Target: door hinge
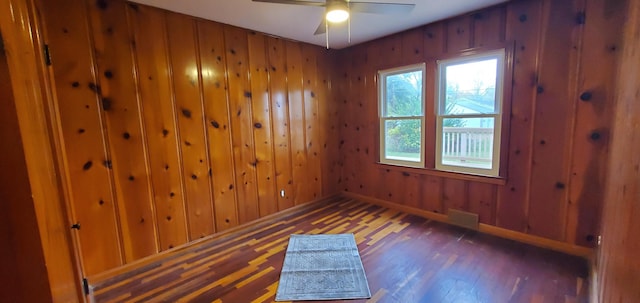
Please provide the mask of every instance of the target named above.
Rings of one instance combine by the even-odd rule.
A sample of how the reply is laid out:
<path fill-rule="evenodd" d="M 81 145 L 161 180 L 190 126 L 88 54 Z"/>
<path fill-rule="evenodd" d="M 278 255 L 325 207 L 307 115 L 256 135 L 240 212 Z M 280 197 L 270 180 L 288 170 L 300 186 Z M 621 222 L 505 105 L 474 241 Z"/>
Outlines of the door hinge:
<path fill-rule="evenodd" d="M 85 295 L 89 295 L 90 292 L 88 280 L 85 278 L 82 279 L 83 285 L 83 290 Z"/>
<path fill-rule="evenodd" d="M 44 57 L 45 63 L 48 67 L 49 66 L 52 64 L 51 61 L 51 56 L 50 52 L 49 47 L 46 43 L 44 46 Z"/>

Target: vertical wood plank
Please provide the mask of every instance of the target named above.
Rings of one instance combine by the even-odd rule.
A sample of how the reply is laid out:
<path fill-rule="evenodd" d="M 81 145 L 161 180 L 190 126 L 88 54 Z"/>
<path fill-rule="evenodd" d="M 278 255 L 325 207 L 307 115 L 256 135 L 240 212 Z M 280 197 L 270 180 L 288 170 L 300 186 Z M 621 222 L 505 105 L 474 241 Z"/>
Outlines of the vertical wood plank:
<path fill-rule="evenodd" d="M 418 208 L 420 207 L 420 204 L 423 200 L 423 188 L 420 183 L 423 176 L 424 175 L 418 174 L 403 173 L 403 184 L 400 188 L 400 194 L 403 194 L 402 200 L 402 204 L 413 207 Z"/>
<path fill-rule="evenodd" d="M 213 210 L 209 186 L 210 180 L 205 129 L 203 119 L 203 111 L 200 94 L 199 67 L 196 44 L 195 21 L 190 17 L 171 13 L 166 15 L 167 21 L 167 33 L 169 49 L 169 58 L 172 70 L 172 81 L 174 89 L 174 101 L 177 112 L 179 145 L 181 153 L 186 202 L 188 214 L 190 240 L 200 238 L 214 233 Z M 173 218 L 166 218 L 167 221 Z"/>
<path fill-rule="evenodd" d="M 320 124 L 319 111 L 319 103 L 328 101 L 320 98 L 319 89 L 322 79 L 319 74 L 317 65 L 319 52 L 320 48 L 302 43 L 303 65 L 303 80 L 305 112 L 305 145 L 307 150 L 306 183 L 305 187 L 308 187 L 308 196 L 302 197 L 304 202 L 312 201 L 322 197 L 321 151 L 320 146 L 322 141 L 321 136 L 324 127 Z"/>
<path fill-rule="evenodd" d="M 267 37 L 268 53 L 268 58 L 270 66 L 270 94 L 272 114 L 272 124 L 274 140 L 274 147 L 276 174 L 275 172 L 278 195 L 278 210 L 283 210 L 293 206 L 293 198 L 295 197 L 292 174 L 289 135 L 289 108 L 287 96 L 286 68 L 285 51 L 285 45 L 283 40 L 271 37 Z M 281 191 L 284 191 L 284 196 L 280 195 Z"/>
<path fill-rule="evenodd" d="M 265 35 L 253 32 L 248 35 L 249 56 L 251 79 L 252 107 L 256 160 L 257 185 L 260 217 L 277 212 L 276 181 L 274 174 L 275 169 L 274 164 L 273 141 L 271 127 L 272 122 L 271 117 L 271 109 L 269 95 L 269 69 L 266 52 L 266 39 Z"/>
<path fill-rule="evenodd" d="M 130 4 L 127 10 L 134 35 L 135 48 L 134 54 L 137 65 L 138 87 L 148 153 L 158 227 L 161 251 L 188 242 L 187 222 L 183 189 L 181 164 L 178 153 L 178 141 L 175 131 L 175 111 L 171 96 L 172 92 L 165 29 L 164 12 L 149 7 Z"/>
<path fill-rule="evenodd" d="M 229 93 L 230 115 L 232 142 L 234 153 L 235 169 L 237 189 L 238 215 L 240 224 L 255 220 L 259 215 L 256 178 L 256 160 L 254 152 L 253 129 L 251 106 L 251 89 L 249 81 L 249 70 L 247 32 L 241 29 L 225 25 L 224 32 L 226 51 Z"/>
<path fill-rule="evenodd" d="M 451 179 L 445 178 L 443 181 L 443 189 L 442 198 L 444 206 L 444 210 L 445 214 L 449 209 L 454 209 L 467 211 L 469 207 L 467 187 L 467 181 L 455 179 Z"/>
<path fill-rule="evenodd" d="M 293 184 L 295 196 L 294 197 L 294 205 L 296 205 L 309 200 L 309 187 L 306 183 L 308 170 L 306 169 L 307 159 L 305 119 L 305 106 L 303 86 L 303 62 L 301 48 L 300 44 L 290 41 L 286 41 L 285 46 L 286 50 L 287 80 L 289 115 L 290 147 L 292 162 Z"/>
<path fill-rule="evenodd" d="M 624 14 L 626 1 L 616 1 L 588 0 L 584 12 L 584 32 L 579 65 L 580 69 L 578 81 L 575 132 L 572 142 L 573 146 L 569 192 L 569 204 L 567 222 L 567 242 L 585 246 L 595 246 L 595 238 L 598 233 L 605 187 L 606 162 L 608 158 L 607 148 L 611 134 L 612 114 L 615 78 L 610 76 L 615 73 L 622 34 L 617 30 L 624 27 L 624 18 L 618 17 Z"/>
<path fill-rule="evenodd" d="M 446 21 L 446 52 L 451 53 L 455 53 L 469 48 L 473 45 L 472 40 L 471 21 L 471 17 L 467 15 L 451 19 Z"/>
<path fill-rule="evenodd" d="M 92 1 L 88 1 L 89 17 L 93 34 L 98 77 L 101 84 L 102 105 L 106 123 L 106 134 L 109 138 L 111 159 L 107 159 L 101 165 L 113 170 L 115 191 L 117 198 L 125 255 L 128 262 L 157 253 L 158 249 L 156 217 L 152 206 L 150 182 L 136 87 L 136 82 L 131 51 L 132 38 L 129 31 L 124 2 L 115 2 L 99 5 Z"/>
<path fill-rule="evenodd" d="M 623 47 L 617 67 L 615 91 L 613 130 L 610 152 L 611 156 L 607 169 L 608 178 L 605 188 L 603 224 L 602 233 L 602 245 L 599 250 L 597 266 L 598 274 L 597 296 L 592 300 L 600 302 L 612 302 L 631 303 L 640 299 L 640 261 L 637 257 L 640 245 L 635 233 L 640 229 L 638 198 L 640 194 L 640 159 L 636 153 L 640 148 L 640 138 L 637 132 L 637 127 L 640 123 L 640 51 L 640 1 L 628 1 L 627 17 L 624 28 Z M 607 1 L 609 5 L 614 1 Z"/>
<path fill-rule="evenodd" d="M 468 211 L 479 215 L 479 221 L 486 224 L 495 225 L 496 188 L 496 185 L 477 182 L 468 182 L 468 194 L 469 204 Z"/>
<path fill-rule="evenodd" d="M 81 224 L 81 230 L 74 231 L 78 238 L 84 273 L 89 275 L 122 265 L 124 261 L 122 252 L 114 198 L 112 192 L 112 182 L 109 169 L 101 163 L 108 160 L 100 108 L 102 104 L 100 87 L 93 73 L 94 64 L 85 5 L 79 5 L 74 1 L 59 1 L 55 3 L 44 1 L 42 10 L 47 12 L 46 24 L 48 35 L 47 41 L 54 61 L 53 72 L 57 97 L 55 106 L 60 118 L 59 125 L 62 131 L 66 165 L 65 171 L 68 182 L 73 216 L 72 220 Z"/>
<path fill-rule="evenodd" d="M 437 67 L 435 60 L 440 59 L 445 50 L 446 44 L 446 27 L 444 22 L 439 22 L 423 27 L 424 55 L 426 62 L 426 67 L 424 83 L 425 87 L 425 132 L 424 136 L 425 140 L 425 166 L 428 168 L 435 168 L 436 138 L 435 99 Z"/>
<path fill-rule="evenodd" d="M 234 162 L 231 141 L 231 133 L 227 90 L 226 67 L 226 53 L 224 41 L 223 25 L 216 23 L 199 20 L 197 24 L 198 28 L 200 53 L 204 110 L 208 128 L 207 135 L 207 141 L 209 152 L 209 157 L 212 173 L 213 199 L 216 229 L 219 232 L 238 225 L 237 202 L 235 189 L 238 187 L 234 176 Z"/>
<path fill-rule="evenodd" d="M 341 116 L 339 113 L 339 102 L 340 102 L 338 90 L 340 90 L 344 81 L 333 81 L 334 79 L 338 80 L 340 76 L 340 71 L 336 66 L 340 59 L 340 53 L 335 53 L 327 51 L 322 51 L 318 65 L 318 72 L 322 80 L 318 93 L 320 123 L 323 130 L 320 131 L 321 135 L 321 144 L 322 148 L 320 153 L 322 157 L 322 182 L 323 190 L 322 195 L 326 196 L 339 191 L 338 182 L 341 177 L 339 149 L 340 143 L 339 125 L 341 124 Z"/>
<path fill-rule="evenodd" d="M 439 177 L 431 176 L 426 175 L 422 179 L 424 180 L 423 183 L 424 188 L 423 193 L 423 199 L 421 203 L 421 208 L 430 211 L 437 213 L 446 213 L 444 208 L 442 190 L 443 179 Z"/>
<path fill-rule="evenodd" d="M 423 39 L 424 35 L 424 28 L 417 28 L 401 33 L 402 52 L 402 56 L 403 64 L 407 65 L 419 63 L 424 62 L 424 51 L 425 43 Z"/>
<path fill-rule="evenodd" d="M 472 20 L 473 36 L 473 47 L 490 47 L 494 45 L 497 45 L 505 40 L 505 31 L 507 30 L 505 25 L 506 11 L 505 6 L 499 6 L 476 13 L 471 16 Z"/>
<path fill-rule="evenodd" d="M 571 136 L 568 125 L 572 124 L 573 114 L 574 95 L 576 72 L 577 44 L 576 30 L 580 28 L 576 23 L 576 12 L 571 2 L 546 1 L 543 5 L 543 33 L 545 37 L 539 58 L 544 64 L 540 65 L 536 93 L 533 151 L 533 164 L 531 174 L 531 187 L 528 224 L 530 233 L 552 239 L 564 240 L 566 210 L 567 206 L 568 158 L 566 151 Z"/>
<path fill-rule="evenodd" d="M 423 49 L 424 53 L 424 58 L 434 60 L 438 58 L 445 50 L 446 45 L 445 22 L 439 22 L 437 23 L 430 24 L 423 27 L 423 35 L 424 45 Z"/>
<path fill-rule="evenodd" d="M 513 70 L 510 131 L 509 144 L 508 176 L 506 184 L 498 189 L 498 197 L 496 219 L 497 226 L 522 232 L 526 230 L 530 188 L 531 166 L 534 114 L 533 110 L 536 100 L 537 62 L 540 37 L 541 7 L 542 2 L 533 2 L 521 1 L 510 4 L 507 9 L 507 40 L 515 41 L 515 48 Z"/>

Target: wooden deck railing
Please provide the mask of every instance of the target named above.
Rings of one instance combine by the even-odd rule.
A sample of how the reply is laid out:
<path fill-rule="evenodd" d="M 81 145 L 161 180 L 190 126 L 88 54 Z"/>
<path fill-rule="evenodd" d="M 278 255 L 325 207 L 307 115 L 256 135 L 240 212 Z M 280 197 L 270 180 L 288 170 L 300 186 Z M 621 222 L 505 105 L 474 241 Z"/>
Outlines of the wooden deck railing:
<path fill-rule="evenodd" d="M 442 149 L 443 153 L 442 157 L 444 161 L 460 161 L 462 162 L 471 161 L 484 163 L 492 161 L 493 147 L 493 128 L 470 128 L 448 127 L 443 127 L 443 132 Z"/>

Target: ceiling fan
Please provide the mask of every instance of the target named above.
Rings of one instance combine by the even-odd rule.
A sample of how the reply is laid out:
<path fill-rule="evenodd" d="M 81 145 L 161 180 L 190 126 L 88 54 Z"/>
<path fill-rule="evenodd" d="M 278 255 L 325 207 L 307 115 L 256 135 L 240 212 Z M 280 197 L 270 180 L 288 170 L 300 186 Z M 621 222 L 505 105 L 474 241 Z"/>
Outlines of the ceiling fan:
<path fill-rule="evenodd" d="M 328 23 L 339 23 L 343 22 L 349 18 L 351 12 L 358 13 L 387 14 L 406 14 L 411 12 L 416 4 L 394 3 L 366 2 L 360 2 L 345 0 L 325 0 L 325 2 L 297 0 L 251 0 L 254 2 L 262 2 L 284 4 L 301 5 L 321 7 L 325 7 L 325 18 L 322 19 L 314 34 L 317 35 L 326 33 L 328 28 Z"/>

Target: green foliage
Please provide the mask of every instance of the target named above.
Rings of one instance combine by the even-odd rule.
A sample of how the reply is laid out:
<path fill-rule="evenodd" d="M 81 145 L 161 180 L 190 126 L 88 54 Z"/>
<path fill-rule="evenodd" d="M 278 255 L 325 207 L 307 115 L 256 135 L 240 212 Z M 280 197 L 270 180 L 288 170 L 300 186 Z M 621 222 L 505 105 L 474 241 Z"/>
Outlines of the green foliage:
<path fill-rule="evenodd" d="M 386 90 L 387 94 L 386 103 L 386 116 L 392 117 L 405 116 L 417 116 L 422 115 L 422 75 L 421 71 L 414 71 L 416 72 L 411 72 L 387 76 L 386 79 Z"/>
<path fill-rule="evenodd" d="M 392 120 L 387 122 L 387 149 L 390 151 L 403 152 L 416 153 L 420 151 L 421 133 L 420 124 L 421 120 Z"/>

